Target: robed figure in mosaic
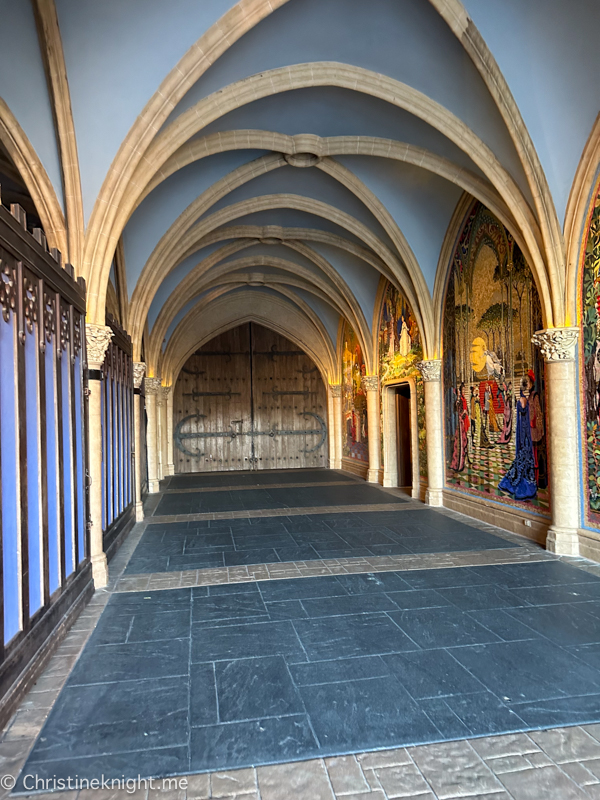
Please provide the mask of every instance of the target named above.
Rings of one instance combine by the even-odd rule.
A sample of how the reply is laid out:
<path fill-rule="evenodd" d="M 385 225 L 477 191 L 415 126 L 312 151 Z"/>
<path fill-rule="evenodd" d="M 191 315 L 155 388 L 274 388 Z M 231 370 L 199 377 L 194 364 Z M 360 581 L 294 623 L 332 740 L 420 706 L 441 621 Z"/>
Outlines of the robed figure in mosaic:
<path fill-rule="evenodd" d="M 536 465 L 532 435 L 531 394 L 533 387 L 533 374 L 530 370 L 529 376 L 524 377 L 521 384 L 519 400 L 517 404 L 516 449 L 516 455 L 508 471 L 499 484 L 499 488 L 506 491 L 518 500 L 524 500 L 533 497 L 537 494 Z"/>

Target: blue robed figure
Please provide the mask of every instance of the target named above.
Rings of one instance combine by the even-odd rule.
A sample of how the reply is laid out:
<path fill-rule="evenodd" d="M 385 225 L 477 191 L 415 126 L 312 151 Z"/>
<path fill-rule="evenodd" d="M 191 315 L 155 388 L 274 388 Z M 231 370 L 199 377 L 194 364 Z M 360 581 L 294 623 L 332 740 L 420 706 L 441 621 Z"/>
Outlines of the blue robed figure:
<path fill-rule="evenodd" d="M 536 466 L 531 430 L 530 400 L 533 383 L 531 377 L 524 376 L 520 389 L 520 399 L 517 404 L 516 451 L 515 457 L 506 474 L 499 483 L 499 488 L 509 493 L 517 500 L 531 499 L 537 495 Z"/>

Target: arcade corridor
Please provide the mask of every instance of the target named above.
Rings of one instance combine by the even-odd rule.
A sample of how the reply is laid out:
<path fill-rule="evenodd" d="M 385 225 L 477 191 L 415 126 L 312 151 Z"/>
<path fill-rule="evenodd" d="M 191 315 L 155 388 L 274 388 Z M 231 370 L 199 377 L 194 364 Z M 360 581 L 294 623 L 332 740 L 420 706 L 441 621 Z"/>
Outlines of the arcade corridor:
<path fill-rule="evenodd" d="M 0 0 L 0 796 L 55 793 L 62 800 L 328 800 L 600 800 L 600 16 L 593 0 Z M 89 785 L 138 776 L 160 780 L 158 786 Z"/>

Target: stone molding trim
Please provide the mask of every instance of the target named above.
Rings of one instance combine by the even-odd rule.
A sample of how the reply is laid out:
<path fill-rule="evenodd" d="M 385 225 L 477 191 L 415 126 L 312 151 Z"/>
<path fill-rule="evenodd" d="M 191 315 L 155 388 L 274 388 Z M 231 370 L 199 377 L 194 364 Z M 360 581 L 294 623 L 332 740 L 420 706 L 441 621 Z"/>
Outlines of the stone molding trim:
<path fill-rule="evenodd" d="M 363 386 L 366 392 L 378 391 L 380 382 L 379 376 L 363 376 L 362 381 Z"/>
<path fill-rule="evenodd" d="M 161 386 L 161 378 L 145 378 L 145 393 L 148 395 L 159 395 Z"/>
<path fill-rule="evenodd" d="M 329 384 L 329 388 L 333 397 L 336 398 L 341 398 L 342 396 L 342 388 L 343 388 L 341 384 Z"/>
<path fill-rule="evenodd" d="M 134 387 L 138 390 L 140 388 L 145 375 L 146 369 L 146 364 L 143 362 L 133 362 L 133 377 Z"/>
<path fill-rule="evenodd" d="M 432 360 L 423 360 L 416 365 L 421 374 L 424 381 L 427 382 L 437 382 L 441 381 L 441 368 L 442 362 L 438 359 L 434 359 Z"/>
<path fill-rule="evenodd" d="M 580 333 L 579 328 L 573 327 L 565 328 L 553 328 L 539 331 L 534 334 L 531 341 L 535 345 L 539 347 L 546 362 L 565 361 L 573 361 L 575 358 L 575 349 L 578 339 Z"/>
<path fill-rule="evenodd" d="M 105 356 L 106 351 L 112 339 L 113 333 L 112 329 L 107 326 L 86 323 L 86 336 L 87 358 L 88 369 L 101 369 Z"/>

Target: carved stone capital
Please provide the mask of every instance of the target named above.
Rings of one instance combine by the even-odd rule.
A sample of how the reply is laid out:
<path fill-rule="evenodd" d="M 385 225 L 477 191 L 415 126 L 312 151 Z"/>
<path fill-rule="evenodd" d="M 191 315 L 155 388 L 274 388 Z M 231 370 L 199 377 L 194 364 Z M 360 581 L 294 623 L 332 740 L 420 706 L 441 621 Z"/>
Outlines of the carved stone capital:
<path fill-rule="evenodd" d="M 167 402 L 172 390 L 172 386 L 161 386 L 161 392 L 164 402 Z"/>
<path fill-rule="evenodd" d="M 441 379 L 441 368 L 442 362 L 438 359 L 433 360 L 425 360 L 418 363 L 417 366 L 422 376 L 424 382 L 439 382 Z"/>
<path fill-rule="evenodd" d="M 133 377 L 134 387 L 139 389 L 140 388 L 145 375 L 146 368 L 146 364 L 143 362 L 133 362 Z"/>
<path fill-rule="evenodd" d="M 86 323 L 86 336 L 87 358 L 88 367 L 97 370 L 101 369 L 105 357 L 106 351 L 111 341 L 113 334 L 111 328 L 107 326 Z"/>
<path fill-rule="evenodd" d="M 579 335 L 579 328 L 573 327 L 566 328 L 553 328 L 539 331 L 534 334 L 531 341 L 535 345 L 539 347 L 546 362 L 565 361 L 572 361 L 575 357 L 575 350 Z"/>
<path fill-rule="evenodd" d="M 367 393 L 368 392 L 376 391 L 379 389 L 379 385 L 380 381 L 378 376 L 363 376 L 362 381 L 363 387 Z"/>
<path fill-rule="evenodd" d="M 333 398 L 341 398 L 342 396 L 342 386 L 339 384 L 330 384 L 329 387 Z"/>
<path fill-rule="evenodd" d="M 145 391 L 146 395 L 159 395 L 160 390 L 161 386 L 161 378 L 145 378 Z"/>

